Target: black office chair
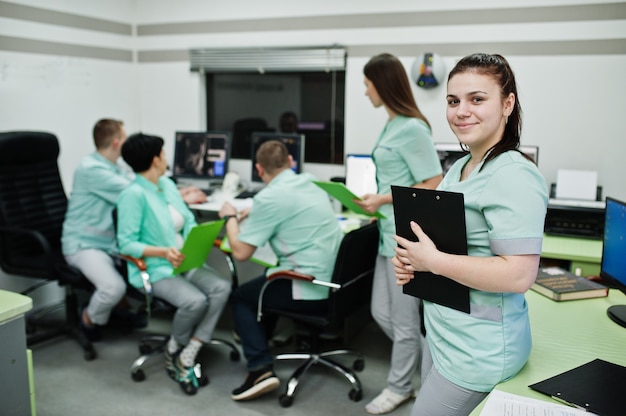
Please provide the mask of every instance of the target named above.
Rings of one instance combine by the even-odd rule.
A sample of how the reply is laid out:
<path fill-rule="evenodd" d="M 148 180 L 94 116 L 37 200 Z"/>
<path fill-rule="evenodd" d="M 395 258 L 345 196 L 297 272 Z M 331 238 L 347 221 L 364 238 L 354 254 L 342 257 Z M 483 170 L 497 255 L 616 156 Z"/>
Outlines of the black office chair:
<path fill-rule="evenodd" d="M 231 157 L 234 158 L 248 159 L 252 156 L 250 154 L 251 144 L 251 134 L 254 132 L 272 132 L 276 130 L 268 126 L 264 118 L 244 118 L 234 121 L 232 129 L 232 140 Z"/>
<path fill-rule="evenodd" d="M 258 307 L 258 319 L 261 320 L 263 313 L 292 319 L 298 326 L 307 329 L 310 351 L 278 354 L 275 360 L 306 360 L 292 374 L 287 383 L 285 391 L 278 399 L 283 408 L 291 406 L 301 378 L 311 366 L 320 364 L 336 371 L 345 377 L 352 387 L 348 397 L 355 402 L 362 399 L 362 388 L 357 373 L 331 358 L 342 355 L 350 355 L 356 357 L 352 367 L 356 372 L 364 369 L 364 361 L 360 353 L 344 349 L 321 351 L 322 335 L 339 333 L 345 330 L 345 322 L 350 316 L 365 312 L 369 316 L 372 282 L 378 247 L 379 233 L 376 223 L 371 223 L 344 235 L 335 263 L 331 283 L 317 280 L 314 276 L 306 275 L 292 271 L 279 271 L 270 275 L 261 292 Z M 303 280 L 317 285 L 330 286 L 327 311 L 318 315 L 293 312 L 264 307 L 262 301 L 265 290 L 271 290 L 271 283 L 278 279 L 286 279 Z"/>
<path fill-rule="evenodd" d="M 66 314 L 61 325 L 42 322 L 32 316 L 27 318 L 27 343 L 32 345 L 59 335 L 70 335 L 81 344 L 85 360 L 93 360 L 97 355 L 91 343 L 79 328 L 80 318 L 76 291 L 80 289 L 92 290 L 91 284 L 78 270 L 67 264 L 61 251 L 61 240 L 62 226 L 67 206 L 67 199 L 58 168 L 59 142 L 53 134 L 41 132 L 15 131 L 0 133 L 0 269 L 9 274 L 42 280 L 21 293 L 26 295 L 43 285 L 55 282 L 64 287 L 65 291 L 64 305 Z"/>
<path fill-rule="evenodd" d="M 142 306 L 145 310 L 146 315 L 149 317 L 156 312 L 160 312 L 171 314 L 175 311 L 175 307 L 169 303 L 162 299 L 152 296 L 150 286 L 150 277 L 148 273 L 146 264 L 142 259 L 124 255 L 120 255 L 120 258 L 132 264 L 139 269 L 144 283 L 144 292 L 137 289 L 127 281 L 127 295 L 132 298 L 140 302 L 143 302 Z M 139 382 L 146 379 L 146 375 L 144 369 L 144 365 L 154 357 L 162 357 L 170 337 L 169 334 L 152 333 L 148 333 L 141 336 L 139 340 L 139 356 L 133 362 L 130 369 L 131 377 L 134 381 Z M 214 338 L 210 340 L 210 345 L 219 345 L 228 347 L 230 350 L 230 357 L 231 361 L 240 361 L 240 353 L 237 347 L 232 343 L 226 340 L 219 338 Z M 236 266 L 234 260 L 229 253 L 223 252 L 225 256 L 225 260 L 230 271 L 233 290 L 238 286 L 238 278 Z M 117 227 L 117 211 L 115 208 L 112 213 L 114 226 Z M 203 377 L 199 381 L 202 386 L 208 384 L 208 377 Z M 214 247 L 220 248 L 222 242 L 217 239 L 214 243 Z"/>

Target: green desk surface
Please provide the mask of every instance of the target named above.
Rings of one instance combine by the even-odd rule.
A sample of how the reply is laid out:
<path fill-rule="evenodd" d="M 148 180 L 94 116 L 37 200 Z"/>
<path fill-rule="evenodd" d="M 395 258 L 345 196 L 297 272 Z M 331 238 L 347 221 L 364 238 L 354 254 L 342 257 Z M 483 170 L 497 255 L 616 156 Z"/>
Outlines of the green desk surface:
<path fill-rule="evenodd" d="M 32 298 L 16 293 L 4 290 L 0 290 L 0 323 L 8 320 L 29 311 L 32 307 Z"/>
<path fill-rule="evenodd" d="M 546 258 L 585 262 L 592 263 L 601 263 L 603 240 L 597 240 L 574 237 L 557 236 L 544 234 L 542 250 L 542 257 Z"/>
<path fill-rule="evenodd" d="M 511 379 L 496 386 L 496 389 L 511 393 L 548 401 L 557 402 L 527 387 L 529 385 L 581 365 L 596 358 L 600 358 L 626 367 L 626 329 L 616 324 L 607 316 L 606 311 L 609 306 L 617 304 L 626 304 L 626 296 L 615 289 L 610 289 L 608 297 L 602 298 L 556 302 L 529 290 L 526 295 L 529 307 L 533 340 L 533 347 L 529 360 L 519 373 Z M 484 405 L 484 401 L 470 415 L 478 416 Z"/>

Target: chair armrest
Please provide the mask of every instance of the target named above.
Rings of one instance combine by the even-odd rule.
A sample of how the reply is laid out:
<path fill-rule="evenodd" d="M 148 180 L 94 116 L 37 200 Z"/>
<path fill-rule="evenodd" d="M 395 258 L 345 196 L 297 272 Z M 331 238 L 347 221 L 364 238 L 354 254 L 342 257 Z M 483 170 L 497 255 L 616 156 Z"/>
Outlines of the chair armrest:
<path fill-rule="evenodd" d="M 314 276 L 305 274 L 291 270 L 281 270 L 273 273 L 267 276 L 267 280 L 269 281 L 282 278 L 294 280 L 297 280 L 313 282 L 315 280 Z"/>
<path fill-rule="evenodd" d="M 261 322 L 262 316 L 263 298 L 265 291 L 269 285 L 277 280 L 282 279 L 305 281 L 315 285 L 325 286 L 330 288 L 333 290 L 337 290 L 341 289 L 341 285 L 336 283 L 315 279 L 314 276 L 301 273 L 291 270 L 280 270 L 268 275 L 259 295 L 259 299 L 257 309 L 257 322 Z"/>
<path fill-rule="evenodd" d="M 140 271 L 140 272 L 144 272 L 147 271 L 147 266 L 144 260 L 140 258 L 137 258 L 126 255 L 121 255 L 120 253 L 120 257 L 125 260 L 135 265 Z"/>
<path fill-rule="evenodd" d="M 150 281 L 150 277 L 147 271 L 147 265 L 143 259 L 130 256 L 129 255 L 119 254 L 119 257 L 128 262 L 133 264 L 139 270 L 141 278 L 142 278 L 143 288 L 145 292 L 146 304 L 146 311 L 149 318 L 151 315 L 151 307 L 152 303 L 153 291 L 152 285 Z"/>
<path fill-rule="evenodd" d="M 49 243 L 41 232 L 31 229 L 6 226 L 0 226 L 0 238 L 2 241 L 0 255 L 2 263 L 8 267 L 21 267 L 14 264 L 11 260 L 11 256 L 8 254 L 10 250 L 5 250 L 3 246 L 5 242 L 7 247 L 16 247 L 16 239 L 21 239 L 21 245 L 29 248 L 21 249 L 22 253 L 30 257 L 39 256 L 43 256 L 43 259 L 52 267 L 55 261 L 55 256 Z"/>

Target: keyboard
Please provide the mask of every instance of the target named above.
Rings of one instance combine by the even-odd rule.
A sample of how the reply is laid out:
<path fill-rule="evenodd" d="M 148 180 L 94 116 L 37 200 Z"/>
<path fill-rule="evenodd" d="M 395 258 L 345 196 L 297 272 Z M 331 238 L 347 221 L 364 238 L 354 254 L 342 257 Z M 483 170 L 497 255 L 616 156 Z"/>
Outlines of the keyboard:
<path fill-rule="evenodd" d="M 235 197 L 237 199 L 241 199 L 252 198 L 256 195 L 258 191 L 255 191 L 247 190 L 242 192 Z"/>

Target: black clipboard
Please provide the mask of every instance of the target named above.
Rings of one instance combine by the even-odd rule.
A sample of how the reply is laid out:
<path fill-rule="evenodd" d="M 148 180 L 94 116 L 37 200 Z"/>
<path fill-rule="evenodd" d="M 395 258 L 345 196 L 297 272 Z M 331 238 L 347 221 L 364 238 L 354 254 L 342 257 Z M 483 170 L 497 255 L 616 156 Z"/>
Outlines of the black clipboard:
<path fill-rule="evenodd" d="M 432 240 L 439 250 L 447 253 L 460 255 L 467 254 L 467 244 L 465 220 L 464 198 L 462 193 L 395 186 L 391 186 L 396 229 L 396 234 L 412 241 L 418 241 L 410 227 L 410 221 L 416 222 Z M 428 272 L 414 272 L 415 278 L 403 286 L 403 293 L 410 295 L 467 313 L 470 313 L 469 291 L 468 287 L 448 278 Z"/>
<path fill-rule="evenodd" d="M 534 384 L 528 385 L 532 389 L 549 396 L 556 400 L 601 416 L 626 416 L 626 402 L 624 398 L 626 383 L 626 367 L 599 359 L 595 359 L 585 364 Z"/>

